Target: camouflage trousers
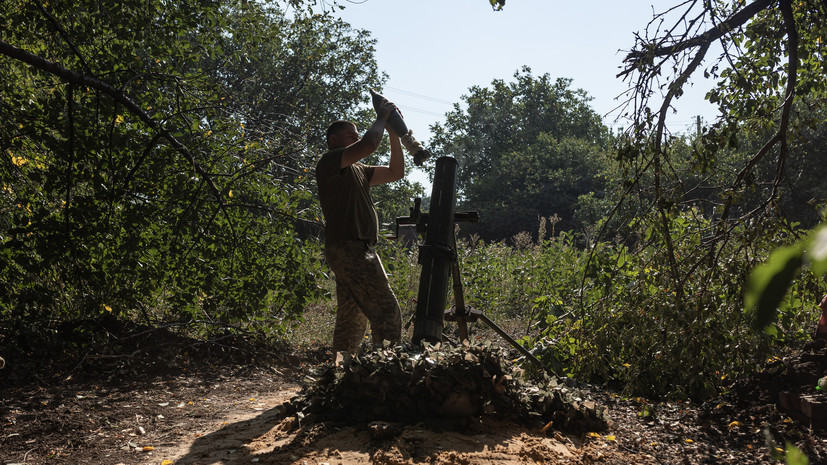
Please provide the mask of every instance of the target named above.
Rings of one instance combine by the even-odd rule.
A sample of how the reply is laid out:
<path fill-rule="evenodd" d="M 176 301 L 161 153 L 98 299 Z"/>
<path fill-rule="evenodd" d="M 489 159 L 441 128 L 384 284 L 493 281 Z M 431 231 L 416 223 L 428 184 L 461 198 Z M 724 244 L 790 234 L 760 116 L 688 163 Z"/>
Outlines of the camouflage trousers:
<path fill-rule="evenodd" d="M 325 257 L 336 278 L 337 314 L 334 330 L 332 349 L 338 351 L 357 352 L 369 320 L 373 345 L 380 345 L 385 340 L 395 343 L 401 341 L 401 310 L 395 295 L 390 287 L 386 273 L 379 257 L 374 248 L 363 241 L 347 241 L 325 246 Z"/>

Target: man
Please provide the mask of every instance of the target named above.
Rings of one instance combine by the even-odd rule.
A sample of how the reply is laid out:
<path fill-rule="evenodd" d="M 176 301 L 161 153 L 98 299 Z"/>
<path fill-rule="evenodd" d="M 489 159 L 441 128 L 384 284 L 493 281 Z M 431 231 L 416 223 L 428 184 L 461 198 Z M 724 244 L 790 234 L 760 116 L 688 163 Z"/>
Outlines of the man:
<path fill-rule="evenodd" d="M 381 345 L 384 340 L 394 343 L 401 341 L 401 311 L 397 300 L 389 285 L 386 273 L 374 247 L 378 240 L 378 219 L 370 194 L 370 186 L 396 181 L 404 177 L 404 160 L 399 136 L 387 124 L 389 116 L 396 106 L 383 98 L 373 104 L 378 118 L 360 139 L 355 123 L 347 121 L 337 121 L 331 124 L 326 133 L 328 150 L 317 163 L 316 174 L 320 200 L 325 220 L 325 257 L 336 278 L 337 312 L 332 348 L 335 351 L 357 352 L 370 320 L 373 345 Z M 391 153 L 388 166 L 370 166 L 360 161 L 374 152 L 382 140 L 386 128 L 389 133 Z"/>

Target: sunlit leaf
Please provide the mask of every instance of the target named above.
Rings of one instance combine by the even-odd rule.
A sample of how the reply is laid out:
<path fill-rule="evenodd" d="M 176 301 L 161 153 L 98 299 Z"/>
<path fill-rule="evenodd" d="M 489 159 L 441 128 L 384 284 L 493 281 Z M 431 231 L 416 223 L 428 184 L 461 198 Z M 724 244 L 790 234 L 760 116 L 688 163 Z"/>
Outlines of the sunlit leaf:
<path fill-rule="evenodd" d="M 822 226 L 815 233 L 810 243 L 807 257 L 811 268 L 814 273 L 819 276 L 827 275 L 827 226 Z"/>
<path fill-rule="evenodd" d="M 790 442 L 786 442 L 786 450 L 785 459 L 787 465 L 809 465 L 809 460 L 806 454 Z"/>
<path fill-rule="evenodd" d="M 744 301 L 747 313 L 750 317 L 752 327 L 759 330 L 764 329 L 773 321 L 776 316 L 777 307 L 784 297 L 790 284 L 803 262 L 803 253 L 801 245 L 793 245 L 776 249 L 765 263 L 755 268 L 750 275 L 746 285 Z"/>

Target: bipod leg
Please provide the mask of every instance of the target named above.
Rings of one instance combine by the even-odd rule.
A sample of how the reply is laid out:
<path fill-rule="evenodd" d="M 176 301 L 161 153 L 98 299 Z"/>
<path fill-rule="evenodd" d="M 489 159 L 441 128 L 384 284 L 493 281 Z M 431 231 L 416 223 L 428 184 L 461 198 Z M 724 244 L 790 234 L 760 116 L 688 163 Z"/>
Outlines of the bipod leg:
<path fill-rule="evenodd" d="M 457 248 L 456 234 L 454 231 L 453 238 L 453 251 L 451 263 L 451 272 L 453 280 L 453 287 L 455 302 L 455 314 L 460 342 L 468 340 L 467 318 L 468 312 L 465 305 L 463 288 L 461 278 L 459 264 L 459 260 Z"/>
<path fill-rule="evenodd" d="M 556 374 L 547 369 L 541 361 L 537 359 L 534 355 L 521 345 L 491 320 L 483 313 L 480 312 L 475 316 L 480 319 L 515 348 L 523 355 L 538 367 L 551 376 L 556 376 Z"/>
<path fill-rule="evenodd" d="M 455 302 L 453 315 L 446 312 L 446 319 L 455 320 L 458 326 L 458 330 L 460 342 L 468 340 L 467 322 L 480 319 L 540 369 L 552 376 L 557 376 L 547 369 L 544 364 L 491 320 L 482 312 L 476 309 L 467 309 L 465 305 L 463 287 L 460 272 L 456 240 L 456 235 L 454 232 L 453 239 L 453 248 L 450 265 L 453 282 L 453 287 Z"/>

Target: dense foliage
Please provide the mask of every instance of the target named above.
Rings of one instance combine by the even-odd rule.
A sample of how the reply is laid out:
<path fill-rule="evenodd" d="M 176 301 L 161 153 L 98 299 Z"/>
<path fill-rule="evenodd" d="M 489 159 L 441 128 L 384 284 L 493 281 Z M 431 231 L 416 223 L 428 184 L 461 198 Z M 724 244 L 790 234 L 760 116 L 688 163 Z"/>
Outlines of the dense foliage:
<path fill-rule="evenodd" d="M 719 266 L 734 243 L 743 248 L 753 248 L 757 242 L 784 232 L 785 240 L 776 240 L 777 246 L 805 236 L 795 226 L 801 219 L 810 227 L 818 220 L 826 203 L 821 190 L 807 185 L 814 180 L 805 175 L 824 158 L 824 151 L 810 146 L 806 137 L 816 137 L 822 126 L 826 86 L 822 38 L 827 19 L 827 4 L 809 0 L 758 0 L 751 2 L 688 2 L 654 18 L 646 32 L 637 36 L 637 43 L 627 56 L 624 74 L 635 88 L 630 114 L 635 121 L 618 153 L 636 181 L 653 198 L 651 218 L 659 239 L 654 245 L 668 262 L 673 286 L 681 295 L 690 277 L 678 264 L 683 260 L 676 255 L 675 238 L 669 229 L 669 218 L 683 209 L 681 180 L 671 165 L 669 148 L 672 138 L 664 129 L 671 102 L 682 95 L 682 88 L 697 74 L 713 43 L 718 43 L 725 53 L 705 66 L 704 75 L 717 79 L 717 87 L 708 94 L 708 99 L 720 106 L 720 118 L 704 129 L 691 158 L 697 173 L 717 176 L 721 193 L 710 199 L 715 208 L 706 229 L 706 257 L 698 256 L 689 271 L 697 272 Z M 785 286 L 773 286 L 766 289 L 773 297 L 762 302 L 782 300 Z M 736 233 L 746 224 L 765 233 L 745 236 Z M 767 323 L 776 309 L 766 306 L 758 319 Z M 788 284 L 793 276 L 790 272 L 786 277 Z"/>
<path fill-rule="evenodd" d="M 537 242 L 526 232 L 507 242 L 487 242 L 480 240 L 461 240 L 458 249 L 466 305 L 481 311 L 529 348 L 552 372 L 616 389 L 628 395 L 705 399 L 727 389 L 733 382 L 748 376 L 779 348 L 809 340 L 817 316 L 813 299 L 818 295 L 819 281 L 814 273 L 799 273 L 791 291 L 778 305 L 781 314 L 768 333 L 752 330 L 742 308 L 742 293 L 751 268 L 762 261 L 777 243 L 791 240 L 785 232 L 765 236 L 746 225 L 735 233 L 740 236 L 752 236 L 750 247 L 740 246 L 747 238 L 734 242 L 717 268 L 697 271 L 684 270 L 690 276 L 685 286 L 697 295 L 680 301 L 671 285 L 669 269 L 653 244 L 656 240 L 655 231 L 645 229 L 638 245 L 600 242 L 590 249 L 583 249 L 570 232 L 552 233 L 551 224 L 545 219 L 536 235 L 544 239 Z M 406 321 L 414 315 L 418 277 L 415 254 L 395 244 L 384 244 L 381 250 Z M 687 257 L 680 266 L 689 267 L 704 238 L 702 224 L 709 221 L 696 211 L 690 211 L 670 221 L 679 255 Z M 488 328 L 479 321 L 469 325 L 473 342 Z M 447 335 L 457 333 L 453 322 L 445 322 Z M 487 333 L 505 347 L 507 343 L 491 332 Z M 528 360 L 523 360 L 525 369 L 537 370 Z"/>
<path fill-rule="evenodd" d="M 7 337 L 53 334 L 61 323 L 112 314 L 154 325 L 171 322 L 195 322 L 203 334 L 222 333 L 232 328 L 278 335 L 315 293 L 320 264 L 316 240 L 320 222 L 310 175 L 328 121 L 348 116 L 355 119 L 366 88 L 380 85 L 373 54 L 373 40 L 328 15 L 289 18 L 266 3 L 226 1 L 205 3 L 150 1 L 117 5 L 83 0 L 55 4 L 10 0 L 4 3 L 0 40 L 0 178 L 0 273 L 3 277 L 0 317 Z"/>

